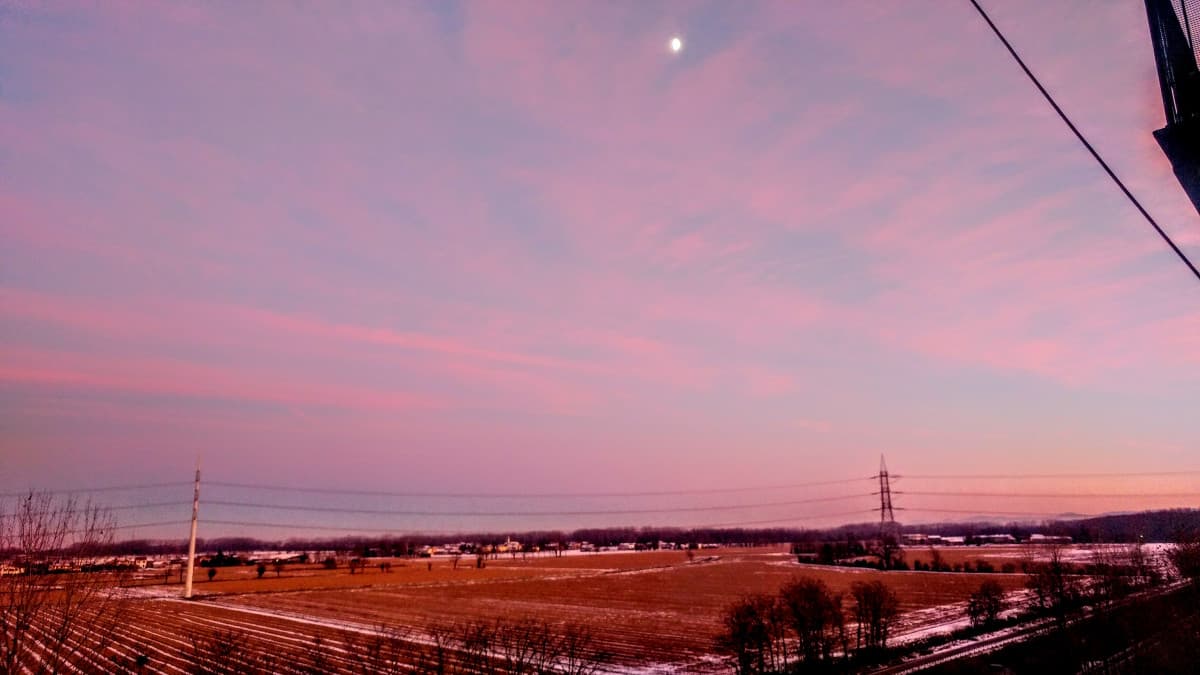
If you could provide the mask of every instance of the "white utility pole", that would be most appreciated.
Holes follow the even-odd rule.
[[[189,545],[185,581],[184,598],[189,600],[192,596],[192,590],[196,543],[200,486],[200,475],[199,458],[196,465],[193,506],[190,530]]]

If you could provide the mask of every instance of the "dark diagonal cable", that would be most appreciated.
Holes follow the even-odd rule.
[[[1187,256],[1147,211],[1070,119],[1017,53],[977,0],[970,0],[971,3],[1024,72],[1063,121],[1124,194],[1167,244],[1191,271],[1198,281],[1200,279],[1200,270]]]

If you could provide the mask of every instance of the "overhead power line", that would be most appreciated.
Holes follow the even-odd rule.
[[[1066,514],[1043,511],[1011,511],[984,509],[955,509],[912,507],[897,507],[898,510],[921,513],[940,513],[963,514],[981,516],[997,515],[1012,516],[1033,516],[1063,519],[1077,519],[1094,517],[1089,514]]]
[[[498,511],[492,510],[458,511],[396,510],[294,505],[218,500],[205,500],[204,505],[275,510],[372,515],[405,516],[506,517],[568,516],[621,515],[725,511],[775,507],[869,498],[873,493],[860,494],[745,504],[629,509],[562,510],[558,511]]]
[[[1058,499],[1117,498],[1138,498],[1142,499],[1159,498],[1183,498],[1200,497],[1200,492],[1156,493],[1025,493],[991,492],[939,491],[897,491],[893,494],[912,496],[962,497],[975,498],[979,497],[998,498],[1045,498]]]
[[[1158,477],[1200,475],[1200,470],[1176,470],[1170,471],[1136,472],[1129,471],[1123,472],[1054,473],[1040,473],[1006,474],[999,473],[981,474],[904,474],[895,477],[902,477],[910,480],[927,479],[979,480],[1026,479],[1094,478],[1117,477]]]
[[[98,535],[111,530],[121,530],[182,525],[188,524],[191,521],[185,520],[177,521],[164,521],[144,523],[135,523],[131,524],[89,528],[84,528],[66,531],[65,533],[70,535],[83,534],[93,534]]]
[[[977,0],[970,0],[971,3],[1020,67],[1066,125],[1128,199],[1171,249],[1190,270],[1200,282],[1200,270],[1147,211],[1088,140],[1084,136],[1034,74],[986,12]]]
[[[221,525],[286,529],[296,529],[351,532],[398,533],[407,532],[400,528],[358,527],[348,526],[318,525],[306,523],[286,523],[251,521],[212,519],[206,519],[202,522],[206,525]],[[437,531],[418,531],[414,533],[434,533]]]
[[[119,530],[140,528],[159,527],[168,526],[185,525],[189,523],[189,520],[178,520],[174,521],[165,521],[145,523],[139,523],[120,525],[104,529],[110,529]]]
[[[818,514],[788,518],[743,521],[708,524],[688,527],[695,529],[732,527],[799,522],[803,522],[843,516],[873,514],[877,513],[877,509],[861,509],[863,510],[844,511],[832,513]]]
[[[205,486],[239,489],[320,494],[385,497],[436,498],[606,498],[676,496],[792,489],[857,483],[876,480],[877,476],[861,477],[771,485],[650,491],[578,492],[436,492],[365,490],[220,481],[207,480]]]
[[[106,486],[97,487],[50,490],[28,490],[0,493],[0,498],[22,497],[44,495],[64,495],[147,490],[192,485],[186,481],[177,481],[134,485]]]
[[[172,501],[174,502],[159,502],[111,506],[96,506],[95,510],[101,514],[110,511],[141,510],[168,507],[177,507],[190,506],[190,502]],[[12,513],[0,513],[0,519],[15,519],[28,516],[44,516],[58,514],[66,515],[65,511],[20,511]],[[85,512],[81,511],[76,514],[80,517],[86,516]]]
[[[204,524],[282,529],[291,529],[398,534],[478,534],[479,530],[459,529],[450,531],[440,530],[409,530],[402,528],[361,527],[329,525],[314,525],[306,523],[288,523],[253,521],[215,519],[205,519]],[[874,509],[858,510],[819,514],[812,514],[787,518],[763,520],[753,520],[697,525],[679,526],[662,526],[685,530],[690,529],[731,527],[766,524],[812,521],[841,516],[874,513]]]

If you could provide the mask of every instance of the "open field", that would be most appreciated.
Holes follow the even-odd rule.
[[[656,662],[664,672],[713,670],[712,644],[723,608],[747,593],[772,591],[799,575],[821,578],[835,592],[847,593],[853,581],[883,579],[899,594],[904,614],[896,634],[921,634],[962,617],[962,602],[987,577],[995,578],[1009,591],[1023,587],[1023,575],[936,574],[798,565],[783,547],[705,551],[690,563],[683,552],[610,553],[489,560],[485,569],[474,569],[474,560],[463,559],[455,570],[448,559],[395,561],[391,574],[372,568],[352,576],[346,568],[330,571],[314,565],[291,566],[277,579],[272,571],[259,580],[250,567],[220,569],[216,581],[206,582],[203,570],[197,570],[197,602],[183,603],[168,598],[180,585],[140,588],[140,593],[164,598],[137,601],[142,634],[164,642],[172,634],[177,648],[188,633],[232,625],[252,631],[254,639],[298,647],[314,632],[335,640],[343,629],[370,631],[383,624],[419,633],[431,625],[493,617],[532,617],[553,623],[566,622],[587,625],[625,671]],[[284,633],[298,637],[284,641]]]

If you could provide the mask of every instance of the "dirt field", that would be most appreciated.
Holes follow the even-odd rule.
[[[970,546],[904,546],[905,559],[910,565],[917,560],[927,564],[932,560],[934,550],[945,563],[951,565],[969,562],[973,566],[980,560],[984,560],[998,569],[1006,563],[1012,563],[1018,568],[1028,556],[1037,554],[1037,549],[1025,545],[1013,544],[1002,544],[998,545]]]
[[[274,626],[282,633],[301,635],[349,627],[369,630],[384,624],[420,630],[431,624],[488,617],[534,617],[546,621],[581,623],[590,627],[627,670],[654,661],[666,671],[712,670],[714,659],[711,649],[723,608],[749,592],[772,592],[795,576],[814,576],[826,582],[834,592],[847,593],[853,581],[882,579],[900,595],[904,614],[897,633],[919,633],[961,618],[963,601],[989,575],[1012,591],[1023,587],[1024,576],[878,571],[798,565],[783,547],[771,549],[725,549],[699,552],[691,563],[683,552],[613,553],[489,560],[485,569],[478,569],[465,556],[455,570],[448,559],[395,561],[390,574],[375,568],[351,576],[346,568],[331,571],[315,566],[291,566],[277,579],[272,571],[258,580],[252,568],[222,568],[212,583],[197,569],[197,601],[144,600],[142,612],[153,612],[156,631],[169,624],[176,636],[211,625]],[[142,593],[165,594],[178,592],[180,585],[143,588]]]

